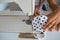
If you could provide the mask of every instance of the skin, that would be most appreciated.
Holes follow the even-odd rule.
[[[60,9],[59,5],[56,4],[56,0],[48,0],[48,2],[51,8],[52,8],[52,12],[51,13],[47,15],[49,19],[45,26],[44,27],[45,30],[50,30],[52,32],[56,27],[57,31],[60,31],[60,15],[59,17],[60,13]]]
[[[52,32],[53,30],[57,29],[57,31],[60,31],[60,6],[56,4],[56,1],[54,0],[48,0],[49,5],[52,9],[52,12],[47,15],[45,15],[49,18],[48,21],[44,27],[45,30],[48,30]],[[33,18],[37,16],[40,15],[39,12],[37,8],[35,8],[34,15],[32,15],[32,19]]]
[[[48,18],[48,21],[44,27],[45,30],[50,30],[52,32],[56,27],[59,32],[60,30],[60,15],[59,17],[60,13],[60,8],[58,9],[57,9],[49,14],[45,16],[48,16],[49,20]],[[56,25],[59,24],[58,26]]]
[[[49,4],[50,8],[51,6],[52,11],[56,10],[58,7],[57,2],[56,4],[56,0],[47,0]]]

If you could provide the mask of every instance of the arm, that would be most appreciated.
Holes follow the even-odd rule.
[[[56,2],[56,0],[47,0],[49,4],[49,6],[53,9],[51,10],[55,10],[59,7],[58,6]]]

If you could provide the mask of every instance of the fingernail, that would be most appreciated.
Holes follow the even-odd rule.
[[[50,31],[53,32],[53,30]]]
[[[45,29],[45,27],[42,28]]]
[[[58,31],[60,32],[60,28]]]
[[[50,32],[52,32],[51,30]]]
[[[42,28],[45,29],[45,27]]]
[[[49,29],[45,28],[46,31]]]
[[[44,28],[43,28],[44,30],[46,29]]]

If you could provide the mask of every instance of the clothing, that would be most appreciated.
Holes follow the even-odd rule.
[[[40,14],[44,14],[44,15],[49,14],[52,11],[51,8],[49,7],[49,3],[47,2],[47,0],[44,0],[44,2],[42,4],[39,4],[39,0],[35,0],[35,7],[37,7],[39,9]],[[60,5],[60,0],[56,0],[57,5]],[[40,0],[42,2],[42,0]],[[45,9],[43,10],[43,8]],[[38,6],[38,5],[40,5]],[[44,7],[43,6],[44,6]],[[42,7],[43,7],[43,8]]]
[[[45,0],[35,0],[35,8],[41,9],[40,8],[41,6],[44,1]]]
[[[40,11],[41,7],[44,7],[42,9],[46,10],[44,9],[49,10],[50,10],[49,4],[48,4],[47,0],[35,0],[35,7],[37,7]]]
[[[47,14],[47,12],[51,11],[51,8],[50,8],[48,3],[47,0],[43,0],[35,0],[35,8],[36,6],[39,10],[40,14],[45,14],[43,15]],[[39,4],[39,3],[39,1],[40,1],[40,3],[43,3],[41,4]],[[43,8],[44,8],[44,9],[43,10]]]

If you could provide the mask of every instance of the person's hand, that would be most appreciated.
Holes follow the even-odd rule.
[[[60,21],[60,8],[57,8],[56,10],[51,13],[47,15],[48,19],[48,21],[44,27],[45,30],[49,30],[52,31],[56,28],[57,28],[59,32],[60,30],[60,23],[59,25]],[[57,25],[58,23],[58,27]]]
[[[30,16],[32,19],[37,16],[41,14],[39,14],[39,10],[40,9],[36,8],[35,7],[34,14]]]

